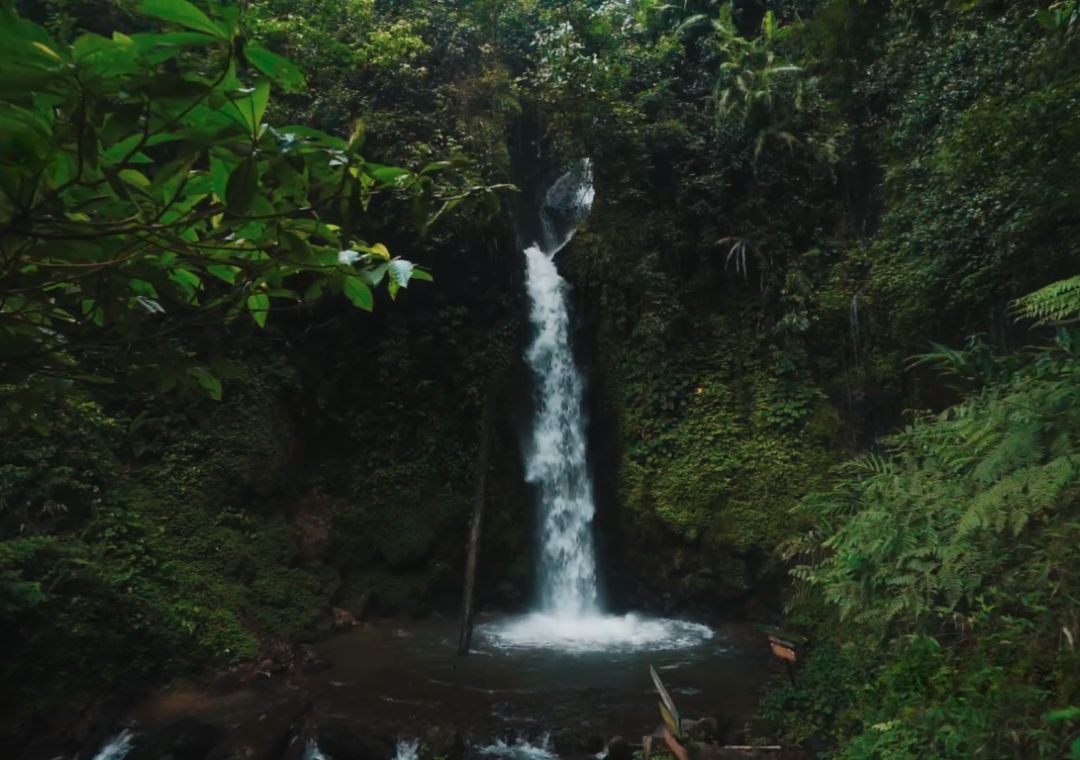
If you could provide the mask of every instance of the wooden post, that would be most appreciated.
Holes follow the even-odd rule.
[[[458,655],[466,655],[470,652],[474,610],[474,600],[475,580],[486,495],[486,487],[491,447],[494,429],[497,386],[493,384],[485,400],[481,423],[481,437],[478,455],[477,475],[473,514],[471,523],[465,571],[461,626],[458,647]]]
[[[795,643],[778,637],[774,635],[768,636],[772,653],[778,658],[784,661],[786,671],[791,684],[795,685],[793,665],[796,661],[797,657],[795,650]]]

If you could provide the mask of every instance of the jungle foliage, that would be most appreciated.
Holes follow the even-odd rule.
[[[639,607],[766,614],[784,589],[789,623],[812,642],[792,684],[777,684],[762,709],[778,737],[847,758],[1077,757],[1077,678],[1077,317],[1080,178],[1080,5],[1074,0],[943,2],[932,0],[444,0],[269,0],[253,3],[6,1],[0,19],[0,395],[0,619],[9,712],[24,729],[56,707],[206,666],[248,660],[277,641],[309,638],[324,630],[331,603],[357,612],[425,613],[456,590],[481,403],[496,388],[499,433],[481,598],[512,605],[528,595],[528,500],[512,445],[528,393],[514,372],[521,308],[511,213],[493,189],[556,171],[561,160],[593,158],[598,198],[590,221],[562,256],[582,321],[580,352],[590,372],[600,520],[616,601]]]

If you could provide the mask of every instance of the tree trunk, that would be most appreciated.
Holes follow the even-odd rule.
[[[486,486],[494,424],[497,389],[494,385],[488,393],[484,406],[481,423],[481,436],[477,469],[477,479],[465,572],[461,626],[458,648],[459,655],[466,655],[470,651],[473,624],[475,579],[486,496]]]

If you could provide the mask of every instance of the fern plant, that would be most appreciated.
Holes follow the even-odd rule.
[[[1080,317],[1080,275],[1052,283],[1016,301],[1014,306],[1018,314],[1039,324],[1058,324],[1070,322]]]
[[[849,714],[866,723],[843,757],[892,757],[896,740],[934,757],[1061,757],[1070,737],[1062,730],[1048,730],[1042,717],[1048,709],[1080,699],[1080,684],[1067,675],[1080,669],[1080,556],[1075,549],[1080,543],[1080,356],[1074,348],[1077,335],[1063,330],[1052,345],[1028,355],[1026,365],[986,373],[993,380],[959,404],[941,413],[920,415],[904,430],[886,441],[886,455],[870,455],[840,467],[832,489],[805,497],[798,510],[816,528],[786,547],[795,563],[796,599],[837,613],[833,632],[850,646],[877,650],[876,671],[866,689],[888,695],[885,703],[871,707],[853,702]],[[929,670],[897,687],[896,673],[915,663]],[[953,365],[971,366],[961,351],[944,355]],[[985,682],[996,684],[987,697]]]

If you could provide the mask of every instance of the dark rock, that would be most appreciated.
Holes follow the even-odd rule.
[[[583,748],[586,753],[591,755],[595,755],[603,751],[605,746],[604,740],[602,736],[590,736],[585,738],[583,745]]]
[[[633,752],[627,740],[621,736],[615,736],[608,742],[607,751],[607,760],[632,760]]]
[[[333,622],[333,627],[336,632],[346,632],[356,627],[357,622],[354,616],[347,610],[340,608],[332,608]]]
[[[318,727],[318,744],[323,753],[335,760],[386,760],[396,755],[396,740],[392,737],[384,737],[363,733],[361,728],[346,722],[321,723]]]
[[[423,746],[427,748],[434,757],[450,760],[460,760],[464,757],[467,747],[463,737],[456,730],[443,726],[432,726],[423,733]]]
[[[700,742],[714,742],[723,739],[718,721],[712,718],[707,717],[697,720],[683,720],[682,727],[688,737]]]
[[[191,718],[185,718],[161,729],[139,735],[135,739],[126,760],[205,760],[210,753],[223,738],[224,732],[222,728]]]
[[[230,725],[226,738],[211,751],[206,760],[238,760],[250,758],[254,760],[300,760],[306,741],[311,735],[312,725],[309,717],[312,707],[311,700],[299,698],[269,707],[268,711],[257,716],[252,715]]]
[[[304,674],[312,674],[321,672],[331,668],[332,664],[321,658],[318,655],[312,647],[304,645],[300,647],[299,667]]]

